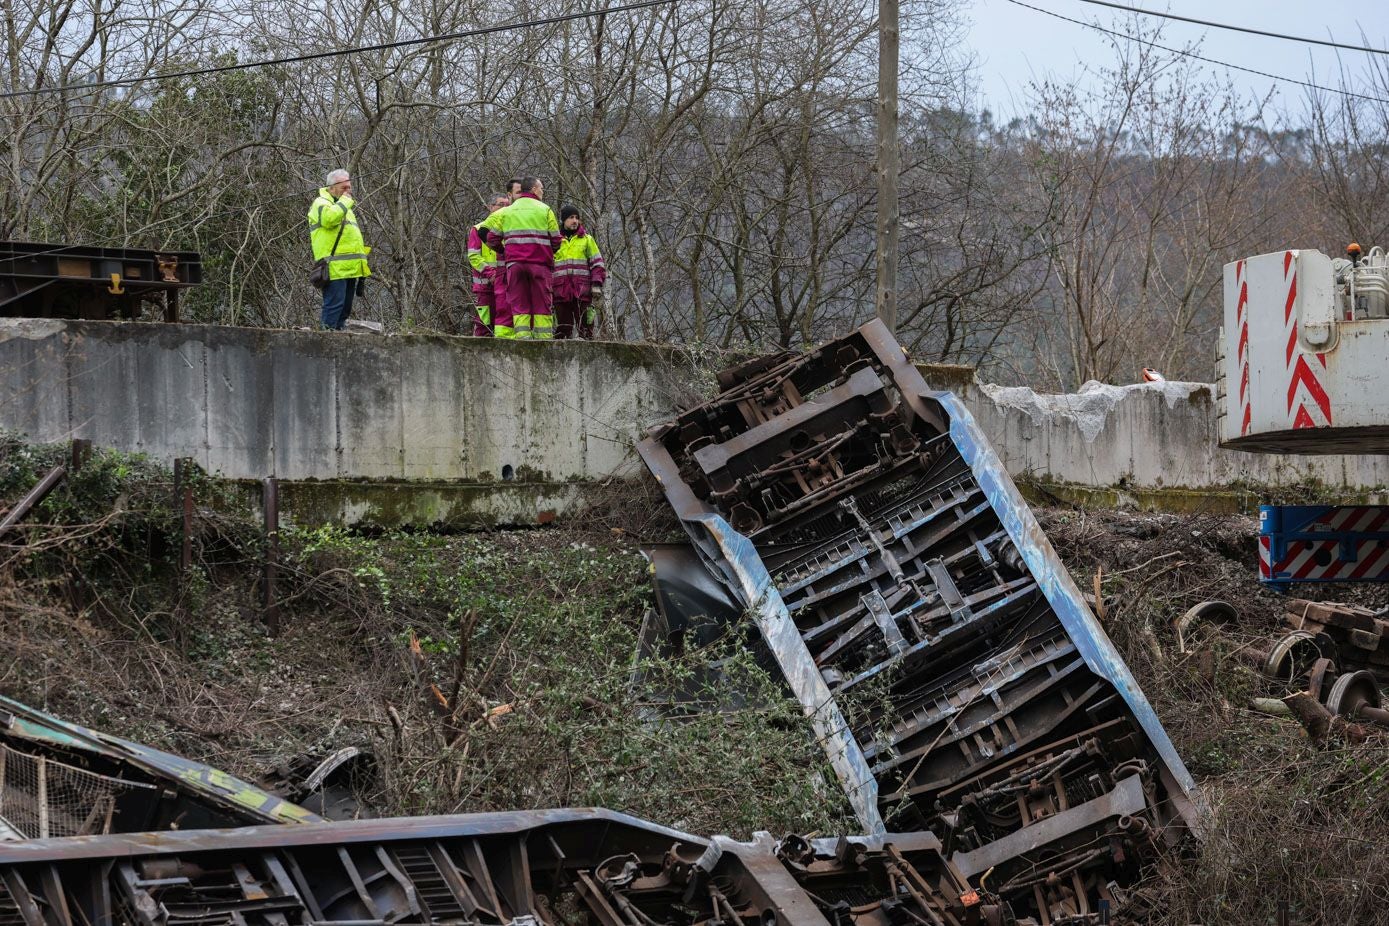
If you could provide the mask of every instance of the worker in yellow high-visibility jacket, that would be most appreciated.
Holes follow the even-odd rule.
[[[606,277],[605,262],[596,242],[583,225],[578,209],[572,205],[565,204],[560,211],[562,243],[555,256],[554,291],[555,335],[556,339],[578,338],[591,339],[595,336],[597,313]]]
[[[490,337],[493,333],[493,326],[498,323],[510,327],[510,312],[505,309],[504,290],[496,285],[496,278],[500,270],[496,252],[484,240],[485,233],[480,223],[469,228],[468,243],[468,257],[472,272],[472,290],[475,301],[475,313],[472,326],[472,335],[476,337]],[[490,197],[487,206],[489,215],[511,204],[510,195],[497,193]]]
[[[370,272],[367,259],[371,249],[366,246],[355,215],[351,179],[348,171],[340,169],[329,172],[326,183],[310,206],[307,215],[314,261],[326,260],[328,282],[323,291],[322,325],[324,329],[341,330],[349,317],[355,296],[360,292]]]

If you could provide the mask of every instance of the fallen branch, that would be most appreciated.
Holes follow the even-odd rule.
[[[1324,746],[1330,732],[1333,715],[1322,705],[1305,692],[1298,692],[1283,699],[1290,712],[1305,729],[1311,742],[1318,746]]]
[[[412,668],[421,691],[421,697],[427,707],[438,716],[447,719],[451,714],[448,701],[436,684],[428,680],[428,663],[416,634],[412,628],[408,647]]]
[[[1121,576],[1144,569],[1154,563],[1180,555],[1182,551],[1171,551],[1151,558],[1143,563],[1109,574],[1108,578],[1112,579]]]

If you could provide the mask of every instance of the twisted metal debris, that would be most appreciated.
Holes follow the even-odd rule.
[[[888,926],[902,924],[1005,926],[1016,922],[1007,906],[973,889],[946,860],[932,834],[811,840],[793,836],[776,843],[763,833],[752,842],[697,837],[603,810],[555,810],[58,839],[0,844],[0,919],[25,926],[72,926],[119,923],[125,926],[297,926],[413,924],[563,924],[578,921],[610,926],[766,926]]]
[[[1146,869],[1197,826],[1192,780],[1130,672],[1092,614],[998,459],[962,404],[951,394],[931,391],[884,326],[876,322],[809,353],[760,359],[720,374],[718,396],[653,429],[638,449],[690,534],[704,562],[755,619],[763,641],[815,728],[854,811],[867,831],[930,829],[939,836],[953,863],[1043,922],[1088,922],[1102,907],[1120,908]]]

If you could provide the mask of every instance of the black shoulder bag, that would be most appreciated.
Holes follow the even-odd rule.
[[[328,284],[330,280],[328,267],[329,257],[335,255],[347,221],[345,211],[329,256],[315,261],[309,274],[309,282],[316,289],[323,290]]]

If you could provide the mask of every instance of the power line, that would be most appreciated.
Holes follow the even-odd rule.
[[[1018,0],[1006,0],[1012,4],[1116,37],[1143,44],[1156,49],[1202,61],[1206,63],[1247,73],[1273,80],[1346,97],[1389,105],[1389,99],[1326,86],[1238,65],[1204,56],[1185,49],[1174,48],[1132,35],[1103,27],[1097,24],[1077,19]]]
[[[480,148],[505,135],[503,131],[493,131],[479,140],[456,146],[427,153],[379,167],[355,171],[353,177],[372,176],[397,171],[405,167],[434,158]],[[317,193],[318,187],[273,196],[248,205],[236,206],[194,217],[193,221],[201,225],[213,219],[244,213],[250,213],[289,199],[301,199]],[[6,264],[59,253],[74,246],[68,242],[42,251],[32,252],[8,258],[0,258],[0,269]],[[188,216],[174,215],[144,225],[140,231],[148,231],[173,222],[187,223],[191,220]]]
[[[1104,0],[1078,0],[1081,2],[1136,14],[1183,22],[1243,33],[1346,50],[1385,55],[1389,55],[1389,49],[1385,49],[1341,43],[1335,41],[1273,32],[1246,27],[1182,16],[1170,13],[1148,10],[1124,5]]]
[[[641,0],[637,2],[602,9],[566,14],[525,21],[364,46],[354,46],[289,57],[262,60],[131,78],[10,91],[0,94],[0,99],[35,96],[73,91],[83,91],[109,87],[127,87],[157,81],[179,79],[284,64],[299,63],[359,53],[389,50],[435,43],[448,43],[462,39],[595,17],[673,4],[680,0]]]

